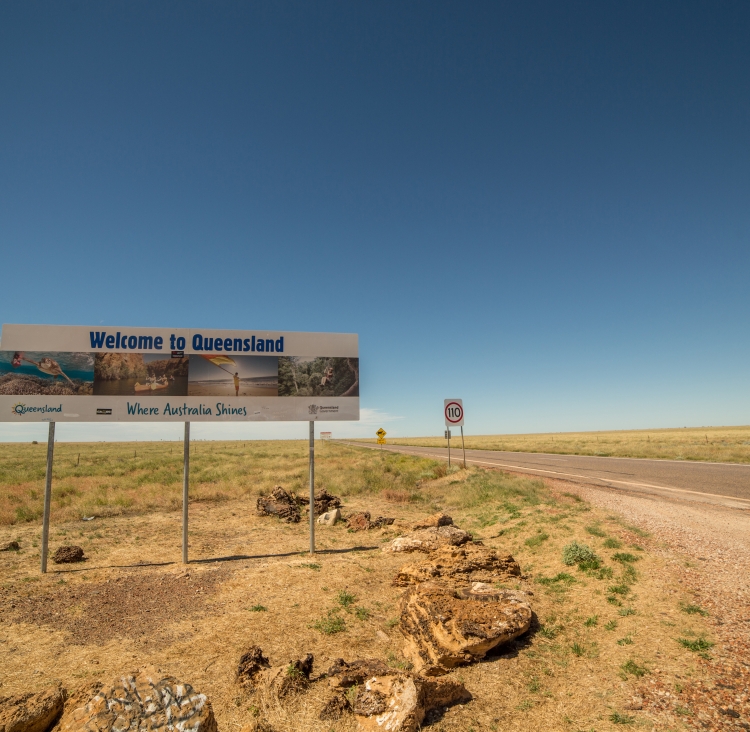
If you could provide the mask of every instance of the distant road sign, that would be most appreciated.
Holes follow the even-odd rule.
[[[379,437],[377,441],[378,444],[386,444],[386,440],[382,437]]]
[[[332,437],[332,432],[328,431],[321,431],[320,434],[320,439],[325,440],[330,440]]]
[[[386,431],[381,428],[376,432],[376,434],[379,438],[383,438],[387,435]]]
[[[457,426],[464,426],[464,411],[461,399],[445,399],[444,404],[445,423],[447,427]]]

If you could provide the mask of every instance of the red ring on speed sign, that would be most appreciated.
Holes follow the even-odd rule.
[[[461,421],[463,417],[463,410],[461,405],[456,402],[449,402],[445,407],[445,416],[447,421],[453,424],[455,424]],[[452,419],[448,416],[450,407],[453,407],[457,409],[459,413],[458,417],[456,419]]]

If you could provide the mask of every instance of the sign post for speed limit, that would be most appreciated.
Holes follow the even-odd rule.
[[[465,449],[463,432],[464,418],[464,411],[461,399],[444,399],[444,409],[445,423],[448,428],[447,434],[448,440],[448,463],[450,467],[450,427],[459,426],[461,430],[463,457],[463,461],[464,469],[466,465]]]

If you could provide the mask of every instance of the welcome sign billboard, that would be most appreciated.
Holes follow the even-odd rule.
[[[0,422],[68,421],[326,421],[359,419],[359,378],[358,335],[344,334],[84,326],[5,325],[0,336]]]

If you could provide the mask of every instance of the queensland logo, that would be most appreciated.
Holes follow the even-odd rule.
[[[60,412],[62,411],[62,405],[56,406],[45,405],[43,406],[27,406],[22,403],[15,403],[11,410],[14,415],[21,416],[28,413],[37,413]]]
[[[317,414],[319,409],[318,405],[314,404],[308,406],[308,410],[309,414],[314,415],[312,414]]]

